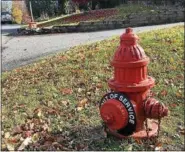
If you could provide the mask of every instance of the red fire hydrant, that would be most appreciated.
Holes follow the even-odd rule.
[[[104,122],[107,129],[105,130],[111,133],[122,138],[130,136],[133,137],[138,138],[153,137],[157,135],[158,127],[158,123],[155,121],[151,121],[147,123],[147,127],[144,122],[149,119],[146,118],[155,119],[160,119],[163,117],[168,115],[168,108],[158,101],[150,96],[150,89],[154,86],[155,80],[151,77],[147,75],[147,66],[149,63],[149,59],[146,55],[142,47],[137,43],[139,39],[137,35],[133,34],[133,30],[131,28],[127,28],[125,33],[120,37],[120,45],[116,51],[112,60],[111,64],[114,68],[114,77],[108,81],[108,84],[111,89],[111,92],[105,95],[102,99],[100,103],[100,114]]]

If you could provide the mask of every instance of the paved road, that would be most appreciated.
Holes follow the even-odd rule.
[[[12,24],[3,24],[1,27],[1,33],[4,35],[10,33],[17,33],[17,28],[18,30],[21,26],[22,25]]]
[[[54,53],[61,51],[64,51],[70,48],[70,47],[77,46],[77,45],[90,43],[102,40],[110,37],[116,35],[121,35],[124,31],[124,29],[117,29],[115,30],[104,31],[85,33],[71,33],[47,35],[27,36],[11,37],[3,35],[2,38],[2,71],[10,70],[19,67],[33,62],[37,60],[41,57]],[[171,27],[178,25],[184,25],[183,21],[182,23],[178,23],[162,25],[151,26],[139,27],[134,28],[134,32],[139,33],[139,32],[148,31],[156,29]]]

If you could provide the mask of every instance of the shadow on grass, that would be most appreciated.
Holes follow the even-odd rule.
[[[65,151],[72,150],[82,150],[80,151],[86,150],[84,151],[91,150],[104,150],[108,148],[113,149],[110,147],[114,146],[118,146],[118,148],[121,141],[121,140],[113,137],[107,138],[106,135],[103,130],[102,126],[98,126],[94,127],[90,126],[91,127],[85,126],[75,126],[70,128],[66,128],[65,131],[58,132],[52,133],[45,133],[41,134],[40,139],[36,142],[28,146],[27,146],[26,150],[46,150],[50,151],[61,150],[67,150]],[[112,143],[111,141],[112,140],[116,143]]]

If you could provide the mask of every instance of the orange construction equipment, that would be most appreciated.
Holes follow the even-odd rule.
[[[37,26],[36,22],[30,22],[28,23],[29,25],[29,29],[33,29],[38,27]]]

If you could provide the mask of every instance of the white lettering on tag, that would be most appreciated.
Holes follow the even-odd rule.
[[[112,94],[110,94],[110,99],[113,99],[114,97],[114,95]]]
[[[134,120],[130,119],[129,118],[129,123],[134,124],[135,124]]]

